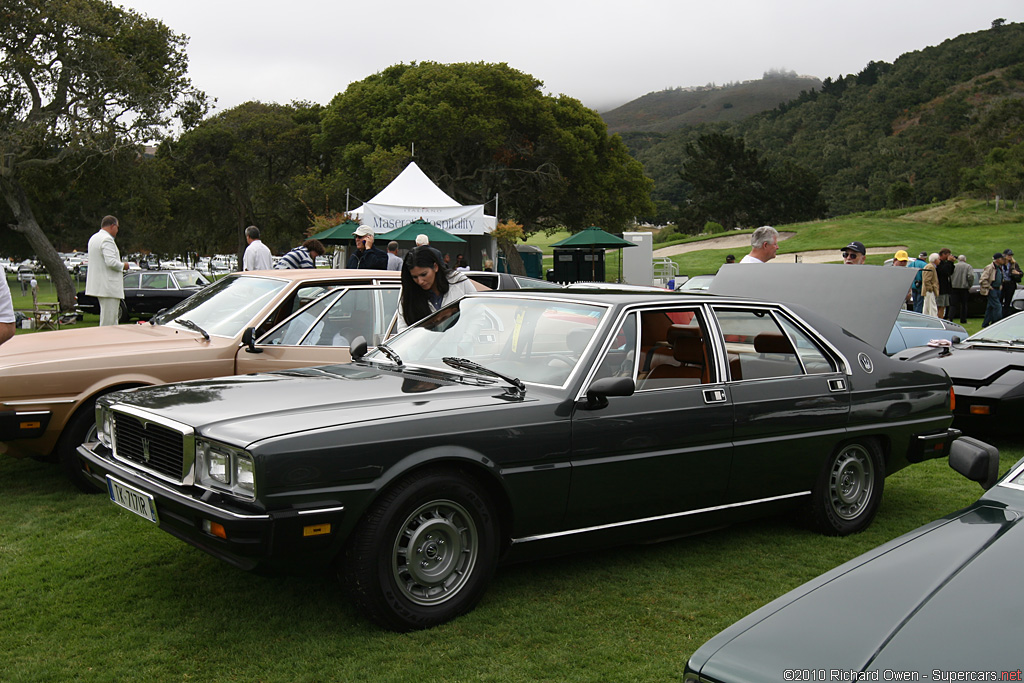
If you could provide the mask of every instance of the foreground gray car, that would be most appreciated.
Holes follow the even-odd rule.
[[[895,539],[832,570],[773,601],[713,637],[692,655],[686,669],[686,683],[773,683],[779,681],[1021,681],[1024,599],[1016,580],[1024,556],[1024,463],[1023,459],[974,504]],[[995,479],[999,454],[989,446],[984,454],[959,452],[956,444],[949,463],[964,475],[988,487]]]

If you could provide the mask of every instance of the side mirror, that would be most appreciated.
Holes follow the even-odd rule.
[[[365,356],[368,350],[368,346],[365,337],[361,336],[357,336],[350,342],[350,355],[353,360],[358,360]]]
[[[608,396],[631,396],[635,391],[635,383],[631,377],[607,377],[594,381],[587,390],[585,408],[590,409],[600,409],[608,406]]]
[[[256,347],[255,342],[256,329],[253,327],[249,327],[244,331],[242,339],[243,344],[246,346],[246,352],[251,353],[263,353],[262,349]]]
[[[970,437],[960,436],[951,445],[948,461],[951,468],[970,480],[978,482],[986,490],[992,488],[998,479],[999,453],[997,448],[979,440]]]

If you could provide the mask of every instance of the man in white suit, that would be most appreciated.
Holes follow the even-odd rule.
[[[88,266],[86,284],[86,294],[97,298],[100,309],[100,326],[113,325],[118,324],[120,302],[123,298],[123,273],[128,267],[128,263],[122,262],[115,240],[119,227],[118,220],[113,216],[107,216],[102,219],[100,228],[88,241]]]

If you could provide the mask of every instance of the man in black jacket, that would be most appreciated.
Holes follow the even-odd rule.
[[[384,252],[373,246],[374,240],[374,231],[368,226],[363,225],[356,229],[354,233],[357,249],[349,258],[346,268],[353,269],[367,269],[386,270],[388,261],[387,256]]]

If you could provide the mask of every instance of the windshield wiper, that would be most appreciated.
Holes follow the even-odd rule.
[[[206,341],[210,341],[210,336],[202,327],[190,320],[186,319],[180,319],[180,318],[173,321],[187,328],[200,333]]]
[[[445,364],[456,369],[473,372],[490,376],[503,380],[510,385],[513,390],[509,393],[518,398],[522,398],[525,394],[525,385],[521,380],[499,373],[469,359],[453,357],[443,357],[442,360]]]
[[[381,343],[376,348],[380,351],[397,366],[403,366],[403,362],[399,356],[395,351],[385,344]]]
[[[975,337],[967,340],[971,342],[976,342],[998,344],[1006,344],[1011,343],[1006,340],[1002,339],[980,338]]]

